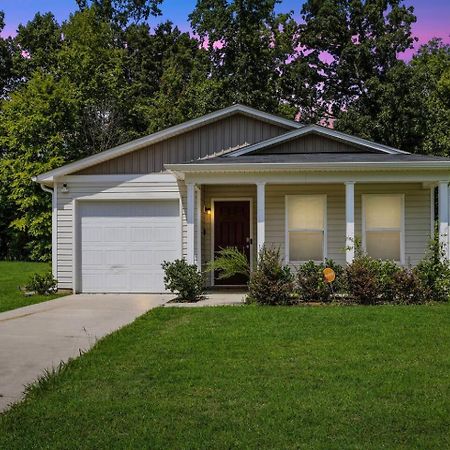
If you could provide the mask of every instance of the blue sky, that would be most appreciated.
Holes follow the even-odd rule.
[[[6,26],[3,35],[10,35],[14,33],[20,23],[25,23],[33,17],[36,12],[44,12],[51,11],[60,22],[67,18],[71,12],[76,10],[76,0],[0,0],[0,9],[5,12]],[[422,44],[433,37],[441,37],[450,44],[450,0],[407,0],[407,4],[414,5],[418,21],[414,27],[414,32]],[[170,20],[184,31],[189,30],[188,15],[195,6],[196,0],[163,0],[163,17],[150,19],[152,26],[163,20]],[[299,0],[283,0],[277,9],[283,12],[294,10],[296,18],[300,17],[299,11],[303,2]]]

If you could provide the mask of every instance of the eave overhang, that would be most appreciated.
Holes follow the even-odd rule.
[[[184,133],[236,114],[241,114],[286,128],[286,130],[303,128],[304,124],[263,112],[253,108],[239,104],[231,106],[182,123],[144,137],[123,144],[113,148],[65,165],[61,167],[34,177],[33,181],[49,186],[53,185],[56,177],[64,176],[127,154]]]
[[[225,173],[260,173],[275,172],[279,173],[286,172],[311,172],[315,171],[326,172],[370,171],[416,171],[420,170],[441,172],[446,171],[450,171],[450,161],[416,161],[406,162],[364,162],[304,163],[237,163],[230,164],[210,163],[194,164],[196,163],[184,164],[165,164],[166,169],[171,172],[179,179],[184,179],[186,174]]]

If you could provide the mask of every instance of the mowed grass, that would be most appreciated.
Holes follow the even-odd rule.
[[[57,297],[57,295],[49,296],[35,296],[27,297],[19,290],[19,286],[24,286],[32,275],[37,272],[42,274],[51,269],[50,265],[45,263],[25,262],[20,262],[0,261],[0,312],[1,312],[44,301]]]
[[[0,417],[0,448],[11,449],[37,448],[60,449],[150,448],[154,449],[229,448],[386,449],[449,449],[450,417],[450,305],[411,307],[321,307],[315,308],[225,307],[192,309],[164,308],[153,310],[127,327],[99,342],[93,350],[72,362],[59,374],[32,391],[25,401]]]

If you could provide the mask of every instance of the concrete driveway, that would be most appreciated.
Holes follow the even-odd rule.
[[[25,384],[31,383],[47,369],[57,366],[60,362],[79,355],[81,350],[86,350],[93,346],[97,340],[131,322],[136,318],[152,308],[159,306],[170,300],[171,295],[143,294],[113,294],[99,295],[73,295],[7,312],[0,313],[0,412],[12,402],[19,400],[22,396]]]

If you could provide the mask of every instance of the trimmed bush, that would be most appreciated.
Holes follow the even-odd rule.
[[[416,269],[402,269],[393,274],[393,301],[398,304],[422,304],[429,301],[431,293],[421,279]]]
[[[370,257],[360,250],[358,250],[352,263],[348,265],[345,270],[345,274],[347,291],[352,301],[358,304],[369,305],[377,304],[394,301],[395,292],[394,285],[394,275],[402,269],[395,262],[391,261],[377,260]]]
[[[331,301],[333,294],[339,292],[341,289],[343,277],[343,268],[332,261],[334,260],[326,260],[325,263],[316,264],[315,262],[310,261],[299,266],[296,275],[296,290],[299,300],[303,302],[327,302]],[[336,275],[336,279],[331,285],[324,280],[323,270],[327,267],[333,269]]]
[[[289,305],[296,302],[293,296],[294,288],[293,276],[288,266],[284,266],[282,263],[279,249],[269,249],[264,247],[260,252],[258,258],[257,268],[251,275],[249,283],[249,291],[247,303],[255,303],[263,305]]]
[[[33,293],[41,295],[45,295],[53,293],[57,291],[57,280],[53,276],[51,270],[42,275],[38,273],[33,274],[28,282],[25,287],[26,290]]]
[[[164,279],[165,287],[173,293],[177,294],[177,298],[182,301],[189,302],[195,302],[201,300],[203,295],[203,277],[194,264],[190,265],[183,259],[179,259],[172,262],[163,261],[162,267],[165,273]]]

